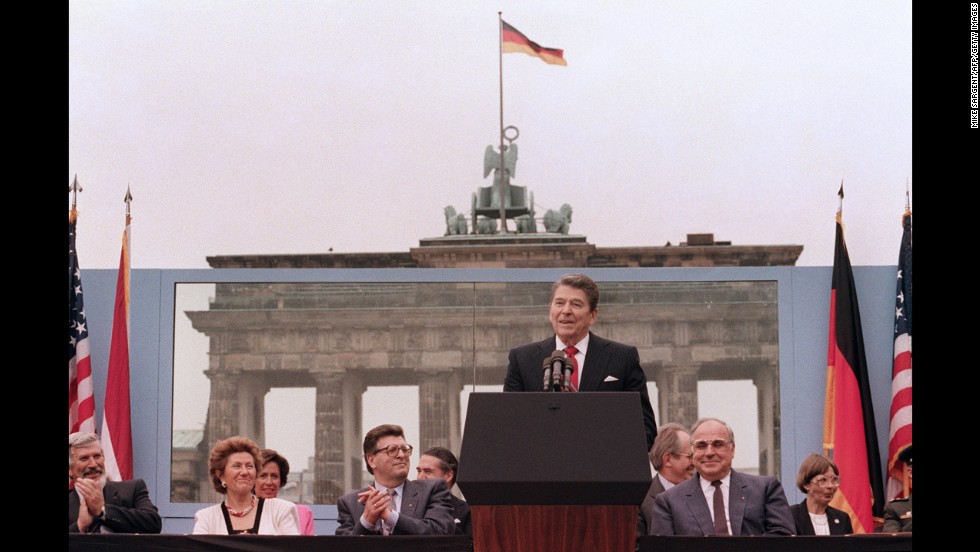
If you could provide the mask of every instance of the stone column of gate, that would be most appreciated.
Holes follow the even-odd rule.
[[[424,370],[418,370],[419,392],[419,423],[420,431],[419,442],[419,454],[434,446],[445,447],[458,452],[460,436],[460,396],[462,385],[458,374],[450,370]]]
[[[328,371],[312,373],[316,384],[315,418],[314,487],[314,498],[316,504],[335,504],[338,498],[349,490],[344,485],[344,422],[343,409],[344,401],[343,392],[345,375],[345,371]]]
[[[780,451],[780,431],[778,362],[770,361],[759,367],[756,371],[753,381],[757,389],[757,405],[759,416],[758,438],[759,442],[759,474],[780,477],[781,456]]]
[[[207,462],[208,454],[216,442],[229,437],[241,434],[240,421],[239,385],[242,375],[242,370],[221,370],[209,369],[204,372],[210,381],[210,390],[205,433],[207,440],[205,455],[203,459],[204,465],[203,473],[208,473]],[[207,501],[206,497],[210,497],[217,501],[218,495],[214,493],[209,476],[201,483],[199,495],[202,501]],[[180,406],[175,404],[176,409]]]
[[[699,368],[698,364],[664,365],[658,372],[657,381],[659,408],[660,412],[657,419],[658,426],[670,422],[678,423],[689,428],[698,418],[698,390]]]

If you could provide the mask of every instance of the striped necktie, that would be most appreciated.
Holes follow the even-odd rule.
[[[389,496],[391,500],[390,505],[392,511],[397,511],[397,504],[395,501],[398,492],[393,489],[389,489],[386,491]],[[393,531],[394,527],[389,526],[386,522],[382,521],[382,534],[386,536],[390,535]]]

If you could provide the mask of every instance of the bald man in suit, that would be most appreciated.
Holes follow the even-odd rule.
[[[726,423],[715,418],[702,418],[692,426],[693,462],[697,473],[689,479],[658,495],[655,500],[651,528],[652,535],[677,535],[698,536],[721,535],[747,536],[756,535],[794,535],[795,525],[782,485],[775,477],[744,474],[734,471],[731,467],[735,446],[733,431]],[[720,505],[714,497],[715,493],[719,493]]]

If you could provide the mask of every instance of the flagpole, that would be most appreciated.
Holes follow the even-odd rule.
[[[906,190],[906,201],[905,208],[906,212],[910,212],[910,203],[909,186],[909,182],[907,177]]]
[[[500,159],[499,180],[499,199],[500,227],[499,234],[507,234],[505,203],[505,181],[506,175],[505,170],[505,157],[506,147],[504,143],[503,89],[502,78],[502,11],[498,11],[498,30],[499,52],[499,103],[500,107],[499,116],[499,143]],[[473,222],[475,227],[476,222],[475,219]]]
[[[125,227],[124,231],[126,235],[124,236],[125,257],[126,275],[125,273],[126,306],[127,336],[129,336],[130,321],[129,310],[130,270],[131,266],[130,261],[130,245],[131,235],[130,231],[131,221],[131,204],[133,200],[130,185],[127,183],[127,191],[124,197],[124,202],[126,206]]]

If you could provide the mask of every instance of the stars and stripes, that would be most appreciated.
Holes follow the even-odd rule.
[[[912,233],[912,213],[908,209],[903,216],[903,234],[898,263],[893,354],[892,397],[891,401],[888,458],[888,476],[886,494],[887,500],[909,496],[910,490],[903,463],[899,458],[902,451],[911,446],[912,442]]]
[[[95,432],[95,404],[87,324],[84,310],[82,286],[76,248],[76,233],[77,211],[73,208],[69,215],[69,255],[68,259],[69,295],[68,351],[69,387],[69,434],[78,431]]]

